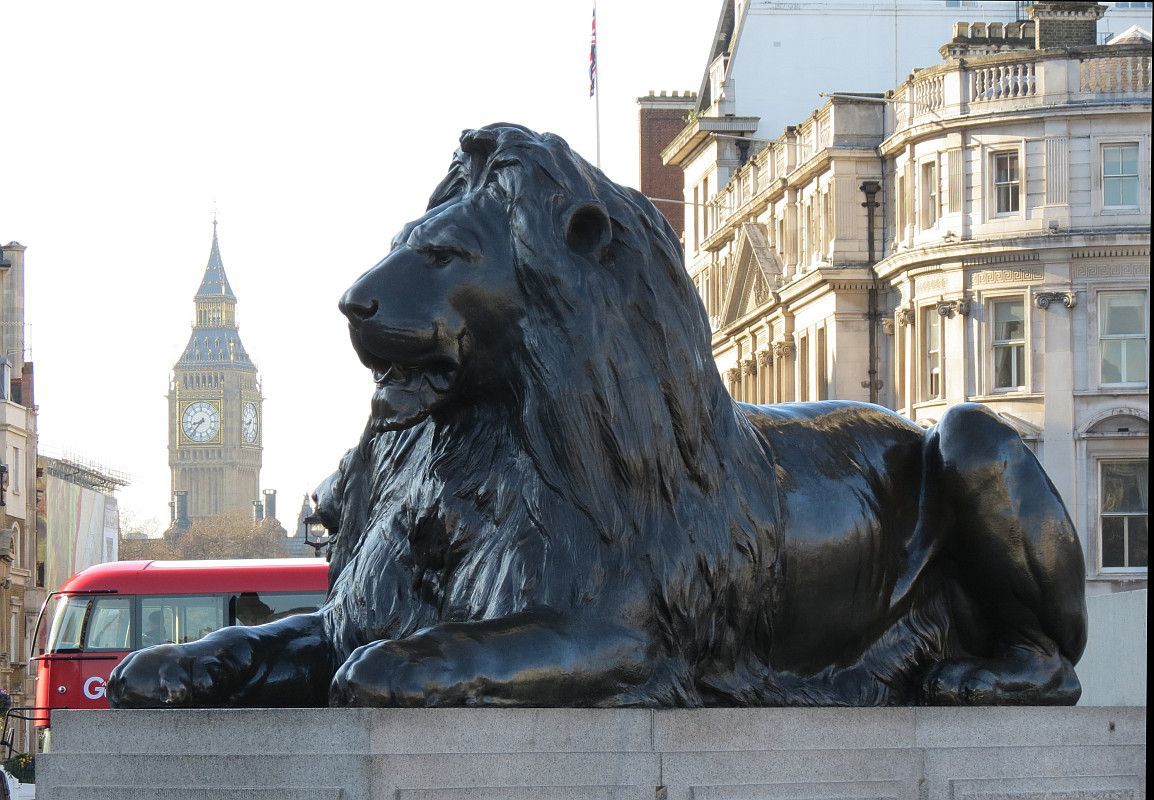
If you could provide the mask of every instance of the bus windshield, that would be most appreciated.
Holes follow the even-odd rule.
[[[89,605],[94,598],[82,596],[66,597],[58,596],[53,598],[56,606],[46,648],[46,652],[79,652],[83,624]]]
[[[126,650],[132,647],[132,617],[131,598],[112,596],[61,596],[56,598],[56,607],[46,648],[48,652],[65,653],[92,650]]]

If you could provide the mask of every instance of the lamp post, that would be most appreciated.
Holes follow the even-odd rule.
[[[304,520],[304,543],[314,549],[314,553],[316,557],[328,556],[328,551],[322,553],[322,549],[330,547],[332,540],[329,532],[321,522],[314,517],[309,517]]]

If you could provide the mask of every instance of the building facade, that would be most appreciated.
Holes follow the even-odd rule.
[[[36,508],[37,411],[35,403],[33,365],[27,358],[24,307],[24,247],[15,241],[0,248],[0,685],[9,695],[13,705],[31,705],[34,701],[34,674],[29,668],[29,652],[32,628],[44,597],[43,576],[39,573],[36,533]],[[13,741],[17,749],[29,750],[30,733],[26,726],[17,723]]]
[[[182,525],[193,519],[235,511],[249,512],[260,501],[259,479],[262,457],[262,396],[258,371],[241,343],[236,315],[237,300],[229,284],[222,262],[215,223],[209,260],[194,299],[194,320],[189,341],[173,368],[168,398],[169,460],[173,498],[173,522]]]
[[[880,92],[900,84],[915,70],[936,63],[943,36],[955,22],[981,20],[997,24],[1028,20],[1030,2],[998,0],[809,0],[805,2],[783,2],[779,0],[723,0],[697,97],[697,117],[756,116],[757,122],[750,134],[764,140],[775,139],[785,127],[805,118],[820,101],[820,94],[837,91]],[[1137,24],[1150,30],[1151,2],[1112,2],[1103,4],[1105,15],[1092,31],[1097,45]],[[1045,40],[1042,47],[1066,46],[1057,40]],[[693,186],[693,175],[686,174],[687,185]]]
[[[1148,567],[1146,478],[1148,466],[1151,47],[1148,35],[1133,32],[1096,45],[1103,6],[1090,3],[1034,3],[1024,22],[958,23],[938,65],[918,70],[897,87],[879,94],[830,94],[825,103],[771,142],[750,141],[759,124],[756,117],[701,117],[689,123],[662,155],[686,168],[686,261],[711,317],[716,362],[734,396],[753,403],[847,398],[882,403],[927,426],[949,405],[967,401],[985,402],[1015,428],[1039,457],[1065,500],[1084,542],[1090,594],[1144,586]],[[718,180],[719,190],[704,193],[689,172]]]

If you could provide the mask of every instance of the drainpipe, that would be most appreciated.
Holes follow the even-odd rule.
[[[881,205],[875,200],[881,189],[879,181],[864,181],[860,187],[866,198],[862,205],[867,211],[867,260],[871,275],[871,286],[868,291],[868,376],[869,402],[876,404],[879,402],[879,390],[882,384],[878,378],[878,345],[877,338],[880,315],[879,304],[879,281],[875,266],[875,210]]]

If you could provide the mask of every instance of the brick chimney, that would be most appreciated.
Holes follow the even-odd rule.
[[[1087,47],[1097,45],[1097,22],[1107,10],[1107,6],[1094,2],[1048,1],[1034,2],[1027,10],[1029,15],[1035,21],[1035,49]]]
[[[655,205],[670,223],[678,237],[682,236],[684,224],[684,209],[679,202],[659,202],[663,199],[680,201],[683,197],[684,177],[680,167],[663,165],[661,153],[685,127],[689,113],[696,107],[697,94],[687,91],[679,94],[676,90],[670,95],[663,91],[658,95],[651,91],[648,96],[639,98],[639,187],[643,195],[658,200]]]

